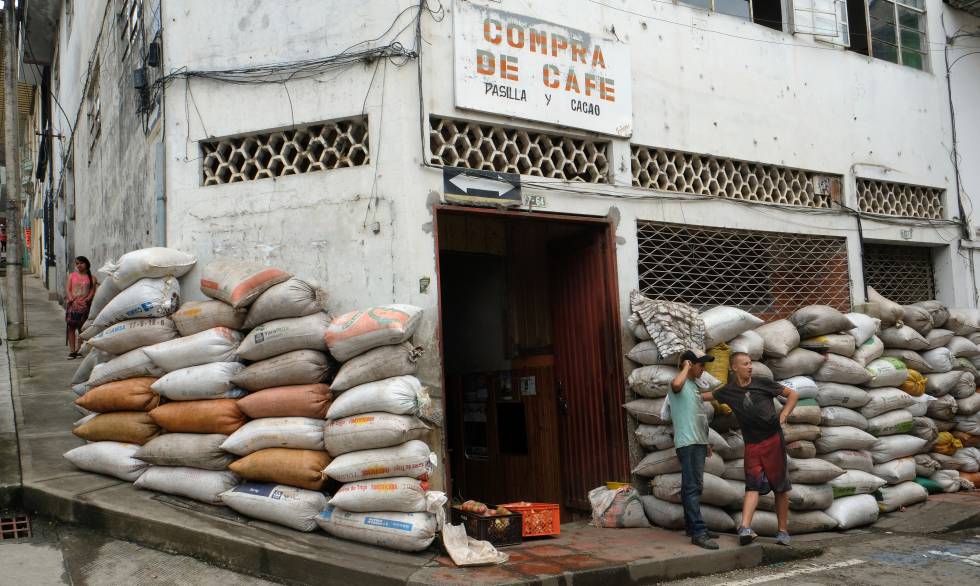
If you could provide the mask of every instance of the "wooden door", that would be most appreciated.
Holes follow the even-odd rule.
[[[564,504],[568,509],[589,510],[588,491],[609,481],[629,481],[628,452],[623,408],[624,386],[622,363],[619,354],[617,289],[615,273],[615,252],[611,243],[611,229],[604,227],[590,230],[585,236],[561,241],[551,248],[553,317],[556,391],[559,412],[561,472]]]

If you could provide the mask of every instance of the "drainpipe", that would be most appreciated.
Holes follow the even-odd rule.
[[[4,7],[5,72],[4,129],[6,180],[6,228],[8,240],[6,253],[7,265],[5,310],[7,319],[6,330],[8,340],[20,340],[26,338],[26,328],[23,299],[23,259],[22,246],[23,238],[21,216],[21,161],[17,129],[18,121],[16,84],[18,77],[17,59],[19,54],[15,2],[8,0]]]
[[[165,168],[166,162],[164,141],[161,137],[161,141],[156,146],[156,163],[155,202],[156,206],[155,213],[155,240],[156,246],[165,247],[167,244],[167,217],[166,213]],[[165,123],[161,119],[161,124]]]

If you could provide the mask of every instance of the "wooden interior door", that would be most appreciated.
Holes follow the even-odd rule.
[[[621,406],[624,395],[624,380],[618,348],[618,299],[613,248],[610,227],[590,229],[585,235],[561,241],[551,248],[553,317],[555,365],[555,388],[559,412],[561,473],[564,505],[570,509],[589,510],[588,491],[609,481],[629,481],[628,453],[624,413]]]

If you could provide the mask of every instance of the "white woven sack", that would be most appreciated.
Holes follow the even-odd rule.
[[[980,449],[973,447],[965,447],[957,450],[953,457],[953,458],[961,463],[960,471],[970,473],[980,471]]]
[[[819,369],[812,374],[812,378],[817,381],[856,385],[865,384],[871,379],[870,373],[860,364],[852,359],[834,354],[828,354],[825,360]]]
[[[268,388],[282,386],[319,383],[325,379],[330,371],[330,363],[325,353],[311,350],[298,350],[251,364],[234,376],[232,382],[236,385],[249,391],[256,391]]]
[[[789,443],[797,441],[815,441],[820,435],[821,429],[818,425],[798,424],[791,424],[787,423],[782,425],[783,434],[785,442]]]
[[[837,406],[858,409],[862,408],[870,399],[866,390],[851,385],[836,383],[818,382],[818,391],[816,399],[820,407]]]
[[[926,309],[920,306],[914,305],[903,305],[904,316],[902,320],[904,324],[914,329],[924,336],[934,327],[931,313]]]
[[[980,394],[975,393],[966,398],[957,400],[957,407],[959,415],[967,416],[976,414],[980,409]]]
[[[317,529],[316,516],[327,507],[328,499],[322,492],[284,485],[252,483],[244,483],[224,492],[220,496],[224,504],[243,515],[257,519],[267,521],[305,532],[309,532]]]
[[[848,334],[830,334],[826,335],[814,337],[801,340],[800,347],[806,349],[818,352],[828,352],[848,357],[852,357],[856,349],[854,338]]]
[[[192,301],[184,303],[179,310],[174,313],[172,318],[180,335],[185,337],[217,327],[226,327],[233,330],[242,330],[246,314],[244,310],[237,310],[228,304],[217,300],[207,300],[205,301]]]
[[[725,479],[744,481],[745,480],[744,459],[739,458],[734,460],[729,460],[724,462],[724,471],[720,476]]]
[[[99,271],[101,278],[104,274],[105,278],[99,279],[95,294],[90,304],[89,313],[89,321],[94,323],[94,318],[98,316],[110,301],[116,297],[123,289],[119,287],[111,277]],[[85,322],[89,325],[92,323]]]
[[[327,421],[324,427],[324,445],[328,453],[333,457],[353,451],[382,448],[398,445],[410,440],[421,438],[431,429],[417,417],[375,412]]]
[[[939,328],[944,326],[949,316],[949,311],[945,304],[935,300],[930,300],[926,301],[918,302],[913,305],[926,309],[930,314],[933,328]]]
[[[912,397],[913,401],[913,404],[905,408],[913,417],[922,417],[926,416],[929,402],[935,400],[936,398],[926,394],[916,397]]]
[[[812,399],[816,398],[819,390],[817,383],[811,378],[804,376],[796,376],[777,381],[780,385],[789,388],[797,393],[800,400],[807,399]]]
[[[178,333],[172,319],[168,317],[159,318],[147,318],[128,320],[113,325],[88,340],[88,344],[101,351],[116,355],[124,354],[134,349],[178,338]]]
[[[788,494],[790,508],[795,511],[802,511],[823,510],[829,507],[834,500],[833,489],[831,484],[795,484]]]
[[[168,316],[177,310],[180,301],[180,286],[175,277],[165,277],[158,279],[142,279],[122,291],[107,303],[105,307],[94,320],[92,326],[99,332],[110,326],[125,320]]]
[[[873,460],[869,451],[865,450],[850,450],[845,449],[820,454],[820,458],[845,470],[858,470],[869,473],[873,470]]]
[[[847,470],[840,476],[828,482],[832,488],[835,499],[851,496],[865,494],[872,494],[887,483],[886,481],[873,474],[860,470]]]
[[[878,440],[872,435],[853,427],[841,426],[843,427],[826,427],[822,428],[820,437],[815,440],[818,453],[822,454],[839,450],[859,450],[870,449]]]
[[[893,486],[885,486],[878,490],[881,498],[878,504],[881,512],[891,512],[916,503],[926,501],[928,497],[928,493],[926,489],[920,485],[914,482],[906,482]]]
[[[930,477],[930,479],[937,483],[943,491],[945,493],[954,493],[960,491],[960,479],[959,472],[955,470],[937,470]]]
[[[152,247],[131,251],[121,256],[117,262],[108,262],[101,268],[100,272],[110,275],[119,288],[126,288],[140,279],[151,278],[159,278],[168,276],[181,277],[192,269],[196,261],[194,256],[174,249],[161,247]]]
[[[237,309],[248,307],[267,289],[290,278],[290,274],[277,268],[239,259],[223,257],[217,257],[202,268],[200,282],[201,292],[209,297],[225,302]]]
[[[718,306],[705,311],[701,315],[705,325],[705,349],[709,349],[722,343],[726,343],[744,333],[762,325],[764,321],[749,313],[735,307]]]
[[[243,329],[251,329],[256,326],[270,321],[287,318],[301,317],[322,311],[326,307],[327,293],[314,281],[309,281],[293,277],[281,283],[272,286],[259,295],[249,307],[247,317],[243,325]]]
[[[859,346],[856,347],[855,352],[851,355],[852,359],[863,366],[867,366],[871,362],[875,360],[881,356],[885,349],[884,344],[878,336],[872,336]]]
[[[929,443],[935,442],[938,438],[939,430],[935,420],[927,417],[913,417],[912,427],[908,434],[922,439]]]
[[[936,460],[927,454],[917,454],[914,458],[916,465],[916,476],[927,478],[931,477],[935,472],[941,469],[941,464]]]
[[[645,325],[639,315],[634,312],[630,314],[627,320],[627,327],[636,339],[641,341],[650,340],[651,337]]]
[[[764,363],[752,361],[751,377],[760,378],[771,381],[776,380],[771,370]]]
[[[384,306],[373,307],[345,314],[333,319],[326,332],[326,341],[330,352],[336,360],[343,362],[368,350],[384,345],[399,344],[410,339],[421,321],[422,309],[415,306],[403,304],[395,304]]]
[[[670,386],[673,379],[679,372],[677,368],[670,366],[652,365],[638,368],[632,371],[627,379],[630,388],[637,394],[643,397],[654,398],[663,398],[670,390]]]
[[[925,335],[928,345],[928,349],[933,349],[947,346],[955,335],[951,330],[939,328],[935,328]]]
[[[665,401],[662,397],[658,399],[639,399],[628,402],[624,406],[629,414],[633,416],[638,422],[653,425],[663,425],[671,423],[669,417],[665,419],[661,415],[663,414]]]
[[[644,511],[649,521],[653,524],[663,528],[680,530],[685,528],[684,513],[682,505],[662,500],[650,495],[640,496]],[[703,519],[709,530],[727,532],[735,529],[736,524],[728,514],[723,509],[702,503],[699,508]]]
[[[825,305],[810,305],[799,308],[789,317],[789,321],[797,328],[802,338],[807,338],[851,330],[857,326],[844,315],[832,307]]]
[[[142,349],[155,364],[167,372],[171,372],[184,368],[215,362],[229,362],[236,361],[237,355],[236,351],[241,339],[241,333],[224,327],[217,327],[190,336],[164,342]]]
[[[142,348],[133,350],[104,363],[95,366],[86,384],[90,388],[107,383],[131,378],[147,376],[159,377],[165,372],[151,361]]]
[[[980,310],[969,308],[950,308],[948,320],[944,325],[946,329],[953,331],[956,335],[964,336],[968,336],[973,333],[980,331]]]
[[[899,458],[913,456],[918,453],[926,446],[927,442],[920,438],[909,435],[894,435],[878,438],[869,449],[872,455],[873,461],[877,464],[890,461]]]
[[[415,478],[429,474],[437,464],[436,456],[425,442],[418,440],[411,440],[402,444],[387,448],[356,451],[340,455],[334,458],[323,472],[331,478],[340,482],[350,482],[375,478],[384,478],[401,476]]]
[[[675,448],[671,447],[665,449],[649,453],[633,468],[632,473],[637,475],[651,478],[663,474],[675,473],[681,471],[681,465],[676,453]]]
[[[915,403],[912,397],[900,389],[887,387],[872,389],[867,392],[869,399],[865,405],[861,407],[860,411],[863,416],[869,419],[894,410],[903,409]]]
[[[227,398],[236,398],[242,394],[231,381],[232,377],[243,369],[244,365],[238,362],[214,362],[173,371],[160,378],[152,384],[151,388],[162,396],[170,400],[193,400]]]
[[[871,474],[883,480],[890,485],[894,485],[914,480],[916,475],[915,457],[904,457],[875,465]]]
[[[678,355],[673,355],[665,357],[661,355],[655,343],[651,340],[646,340],[634,345],[627,354],[627,358],[641,365],[676,365]]]
[[[912,350],[896,349],[885,349],[882,355],[884,357],[896,358],[902,361],[906,368],[915,370],[921,373],[923,369],[928,369],[928,364],[922,358],[918,352]]]
[[[976,377],[970,372],[959,372],[960,376],[956,383],[952,388],[949,393],[953,398],[958,400],[967,398],[976,393]]]
[[[338,419],[368,412],[384,412],[399,415],[413,415],[418,416],[429,409],[430,400],[426,389],[415,376],[405,375],[363,384],[346,391],[334,398],[327,413],[327,419]]]
[[[329,502],[333,506],[348,511],[357,512],[388,511],[409,513],[414,512],[423,512],[436,513],[446,502],[447,498],[443,492],[429,491],[424,487],[428,484],[416,479],[405,477],[388,478],[356,481],[348,483],[339,488]]]
[[[369,382],[405,375],[416,375],[418,368],[418,361],[423,353],[423,348],[419,346],[413,346],[409,341],[401,344],[382,346],[368,351],[351,359],[342,365],[330,384],[331,389],[335,394]]]
[[[871,380],[866,383],[868,387],[874,388],[885,387],[896,387],[905,383],[909,376],[907,368],[903,362],[895,358],[879,358],[871,362],[867,365],[867,369],[871,376]]]
[[[285,448],[323,451],[324,447],[323,439],[324,427],[322,420],[303,417],[274,417],[256,419],[246,423],[229,436],[220,446],[226,451],[241,456],[245,456],[259,450],[270,448]]]
[[[330,323],[330,318],[322,311],[302,317],[278,319],[255,326],[244,338],[238,348],[237,353],[241,358],[252,361],[258,361],[293,351],[306,349],[321,351],[327,350],[324,335]]]
[[[812,374],[823,365],[826,359],[825,356],[813,351],[800,348],[795,348],[784,357],[769,359],[766,363],[773,375],[777,379],[782,379]]]
[[[904,308],[900,305],[884,297],[871,287],[867,287],[868,300],[876,306],[881,320],[882,327],[887,327],[902,321],[904,314]]]
[[[426,550],[435,538],[438,527],[436,515],[428,513],[377,512],[361,513],[342,510],[328,504],[325,510],[316,517],[317,524],[328,534],[336,537],[402,551],[414,552]]]
[[[847,426],[856,428],[867,432],[868,423],[867,419],[859,412],[846,407],[836,406],[821,407],[821,425],[825,427],[836,427]]]
[[[973,342],[967,338],[960,336],[954,336],[946,346],[947,349],[956,357],[965,357],[967,358],[980,355],[980,348]]]
[[[155,491],[184,497],[215,505],[223,504],[221,494],[238,484],[241,479],[231,471],[221,471],[205,470],[187,467],[152,466],[133,483],[136,488]]]
[[[795,511],[789,516],[787,530],[793,535],[831,531],[837,528],[837,521],[822,511]],[[778,530],[778,519],[776,514],[770,511],[760,510],[753,515],[752,530],[759,535],[766,537],[776,537]],[[741,512],[734,512],[729,514],[736,525],[741,522]]]
[[[673,447],[673,431],[671,426],[665,425],[651,425],[642,423],[637,425],[634,434],[640,446],[644,449],[650,451],[655,451],[662,450]]]
[[[749,330],[741,334],[728,342],[729,347],[732,352],[741,352],[749,355],[754,362],[762,359],[764,352],[764,341],[760,335],[753,330]]]
[[[220,446],[228,436],[222,434],[166,433],[153,438],[138,449],[135,457],[151,465],[164,466],[178,466],[198,468],[208,470],[224,470],[237,458],[221,449]]]
[[[98,365],[112,360],[116,356],[97,349],[93,349],[87,353],[72,377],[71,384],[74,385],[85,383],[89,378],[93,369]]]
[[[764,355],[771,357],[785,357],[790,351],[799,346],[800,340],[800,335],[796,328],[789,320],[781,319],[765,324],[754,329],[754,331],[762,337],[764,341]]]
[[[949,349],[944,347],[923,351],[921,354],[923,359],[927,364],[929,368],[924,371],[925,374],[934,373],[942,373],[951,371],[955,365],[955,359]]]
[[[941,397],[950,393],[960,382],[963,373],[959,371],[953,371],[949,372],[930,374],[926,377],[926,392],[935,397]]]
[[[877,437],[900,434],[911,434],[914,426],[914,418],[911,413],[904,409],[900,409],[887,412],[877,416],[868,419],[868,432]]]
[[[865,314],[855,313],[848,313],[844,315],[855,327],[847,332],[853,337],[857,346],[862,345],[878,331],[881,323],[880,319]]]
[[[722,507],[730,506],[738,501],[740,497],[724,479],[706,472],[703,478],[703,490],[701,496],[701,502]],[[656,476],[651,483],[653,488],[653,493],[657,498],[671,502],[682,503],[681,490],[681,473],[674,473]]]
[[[744,457],[744,442],[740,431],[736,430],[731,430],[722,436],[728,446],[728,449],[717,450],[719,454],[726,460],[736,459]]]
[[[955,399],[948,395],[937,397],[937,399],[927,404],[927,416],[934,419],[943,420],[952,420],[958,412],[958,405]]]
[[[896,327],[884,327],[880,329],[878,336],[884,344],[885,348],[897,348],[918,351],[926,350],[930,345],[925,338],[911,327],[905,325]]]
[[[845,473],[845,471],[841,468],[833,464],[817,458],[809,459],[791,459],[789,466],[789,478],[792,483],[809,484],[824,484]]]
[[[77,468],[89,472],[111,476],[129,482],[136,481],[144,472],[148,468],[148,464],[134,457],[140,446],[132,444],[109,441],[101,441],[86,444],[72,449],[65,453],[64,457]]]
[[[878,519],[879,509],[875,497],[869,494],[838,498],[824,512],[836,520],[840,530],[846,530],[868,525],[875,523]]]

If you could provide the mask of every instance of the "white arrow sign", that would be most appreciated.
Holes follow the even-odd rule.
[[[471,176],[463,174],[459,174],[448,181],[467,194],[472,189],[487,192],[494,193],[499,197],[503,196],[516,188],[513,184],[498,180],[489,178]]]

